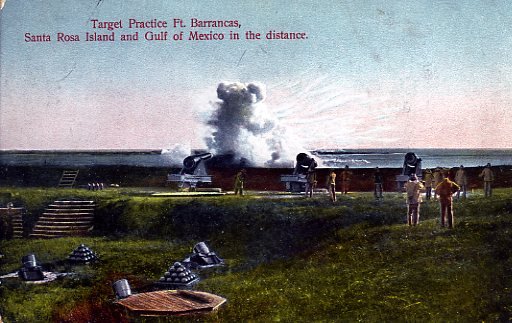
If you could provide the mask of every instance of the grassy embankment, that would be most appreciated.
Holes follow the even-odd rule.
[[[114,190],[95,192],[77,190],[1,189],[13,193],[13,199],[27,208],[28,218],[33,220],[45,205],[59,197],[87,197],[97,201],[95,237],[45,240],[29,239],[2,241],[0,250],[5,256],[1,261],[0,275],[19,269],[21,256],[34,252],[45,268],[61,271],[74,271],[76,276],[39,286],[10,281],[0,286],[0,312],[6,322],[58,321],[79,322],[93,318],[99,322],[120,320],[120,315],[111,304],[114,297],[111,285],[116,279],[127,278],[134,292],[144,291],[161,276],[169,265],[186,257],[195,243],[206,240],[211,248],[228,263],[226,267],[199,273],[202,280],[195,288],[227,297],[228,301],[218,312],[200,319],[215,321],[284,321],[291,322],[312,321],[491,321],[512,319],[512,189],[497,190],[495,196],[486,199],[476,194],[470,198],[456,203],[456,228],[452,230],[439,228],[438,207],[434,201],[422,204],[421,225],[411,228],[403,225],[405,209],[403,196],[389,192],[382,201],[375,201],[369,193],[357,193],[341,199],[333,206],[324,195],[310,199],[249,196],[243,198],[231,196],[202,198],[156,198]],[[84,243],[100,255],[102,261],[90,266],[72,267],[62,262],[79,243]],[[174,318],[177,322],[190,319]]]

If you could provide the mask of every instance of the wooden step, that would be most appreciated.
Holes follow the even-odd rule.
[[[47,234],[51,234],[68,235],[76,233],[86,233],[91,230],[92,230],[93,226],[89,226],[81,228],[70,227],[66,228],[66,227],[59,228],[49,227],[38,227],[34,228],[33,233],[33,234],[42,233]]]
[[[79,170],[64,170],[62,173],[61,177],[58,184],[58,187],[71,188],[72,188],[75,183],[76,179],[78,176]]]
[[[59,217],[63,217],[84,216],[91,216],[95,213],[91,212],[48,212],[43,212],[42,216],[48,216],[57,218]]]
[[[81,206],[79,205],[88,206],[93,206],[96,204],[93,202],[81,202],[81,203],[70,201],[66,201],[58,203],[55,203],[58,201],[56,201],[49,205],[49,207],[53,207],[58,206],[56,207],[73,206]]]
[[[93,210],[95,207],[95,205],[67,205],[57,206],[53,205],[47,207],[46,210],[55,210],[59,211],[74,210],[82,210],[80,209],[87,210]]]
[[[52,202],[55,204],[75,204],[88,203],[92,204],[96,203],[92,200],[77,200],[70,199],[66,200],[56,200]]]
[[[45,208],[45,213],[78,213],[82,212],[89,213],[94,211],[94,208],[65,208],[61,209],[55,208],[47,208],[46,210]]]
[[[69,234],[78,233],[86,233],[93,227],[90,225],[78,226],[72,225],[74,226],[58,226],[60,227],[52,226],[39,226],[38,224],[38,226],[34,228],[32,232],[35,233],[65,233]]]
[[[94,222],[94,214],[95,202],[90,200],[58,200],[51,203],[40,216],[29,237],[40,238],[50,238],[66,236],[85,235],[92,230]]]
[[[96,205],[93,203],[88,203],[90,202],[84,203],[74,203],[70,202],[62,203],[57,203],[53,202],[53,203],[47,206],[50,208],[60,208],[79,207],[93,207]]]
[[[37,227],[42,226],[70,226],[74,225],[77,226],[81,226],[86,225],[91,226],[91,221],[89,220],[80,220],[55,221],[42,220],[38,221],[36,225]]]
[[[63,218],[71,218],[90,217],[94,217],[94,212],[78,212],[58,213],[51,213],[45,212],[41,214],[40,218],[44,218],[45,217],[58,219]]]
[[[0,208],[0,215],[3,217],[7,217],[10,228],[8,229],[12,234],[12,239],[19,238],[23,238],[23,217],[26,209],[19,207],[12,207],[10,208]]]
[[[94,216],[92,214],[88,216],[85,215],[81,216],[44,216],[40,217],[38,221],[52,221],[56,222],[63,221],[90,221],[94,220]]]
[[[85,236],[89,234],[87,233],[79,233],[67,234],[47,233],[33,233],[29,236],[32,238],[41,239],[48,239],[61,238],[73,236]]]

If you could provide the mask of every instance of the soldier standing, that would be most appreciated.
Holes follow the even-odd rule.
[[[305,195],[311,197],[313,196],[313,192],[315,188],[317,183],[317,179],[316,172],[317,163],[314,158],[311,158],[310,164],[308,168],[308,171],[306,175],[306,184]]]
[[[460,189],[460,188],[456,183],[451,181],[446,175],[443,180],[437,185],[435,189],[436,193],[439,197],[441,212],[441,224],[444,228],[447,220],[449,228],[453,228],[454,224],[454,218],[452,204],[452,195]]]
[[[455,177],[455,181],[461,188],[457,193],[456,197],[459,201],[461,189],[462,191],[463,195],[463,199],[467,197],[467,177],[466,172],[463,165],[460,165],[460,166],[456,173]]]
[[[246,173],[245,169],[242,169],[236,174],[235,179],[234,189],[234,193],[236,196],[239,192],[241,196],[245,193],[243,192],[244,188],[244,184],[246,177]]]
[[[306,176],[306,183],[305,196],[308,197],[308,196],[311,197],[313,196],[313,192],[317,182],[316,175],[316,171],[314,168],[310,167]]]
[[[491,168],[491,164],[489,162],[484,169],[482,171],[479,176],[483,178],[484,182],[484,193],[485,197],[490,197],[492,194],[492,181],[494,181],[494,174]]]
[[[375,198],[382,198],[383,196],[383,178],[381,173],[378,166],[377,168],[376,166],[374,177],[374,194]]]
[[[336,172],[335,174],[334,170],[331,170],[329,174],[328,180],[327,183],[331,201],[334,202],[336,201],[336,193],[335,188]]]
[[[424,189],[424,185],[420,182],[415,174],[412,174],[409,179],[405,185],[405,189],[407,196],[407,207],[408,205],[407,214],[407,222],[409,226],[413,225],[414,226],[419,223],[419,215],[421,199],[421,193]]]
[[[342,180],[342,193],[344,194],[348,194],[348,192],[352,175],[352,173],[349,169],[349,165],[345,165],[345,169],[343,170],[341,174]]]
[[[432,187],[433,181],[433,175],[431,170],[430,169],[426,169],[425,174],[423,178],[425,183],[426,197],[427,200],[430,200],[431,196]]]

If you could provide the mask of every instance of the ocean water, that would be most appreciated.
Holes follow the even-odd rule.
[[[512,149],[498,150],[490,149],[383,149],[331,150],[323,149],[309,152],[320,162],[322,167],[342,168],[346,165],[352,168],[402,168],[406,152],[414,152],[422,161],[422,168],[449,167],[456,167],[460,165],[467,167],[483,166],[490,162],[493,166],[502,165],[512,165]],[[181,167],[183,159],[154,149],[153,151],[89,151],[85,152],[65,151],[0,151],[0,166],[48,166],[71,167],[114,165],[150,167]]]
[[[489,163],[494,166],[503,165],[512,165],[512,149],[499,150],[483,149],[382,149],[360,149],[356,150],[319,150],[315,153],[323,162],[324,166],[338,168],[347,165],[352,168],[370,168],[374,167],[387,168],[400,168],[403,166],[405,154],[409,152],[415,153],[417,157],[421,159],[422,164],[422,168],[449,167],[456,167],[463,165],[466,167],[473,167],[484,166]]]

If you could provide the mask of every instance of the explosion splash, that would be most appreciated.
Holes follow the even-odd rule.
[[[234,156],[234,160],[245,160],[247,164],[255,166],[280,167],[293,165],[296,154],[305,151],[287,129],[280,125],[278,120],[264,104],[265,94],[265,88],[262,84],[254,83],[219,83],[217,90],[217,97],[221,100],[212,104],[215,109],[207,123],[213,130],[210,137],[206,138],[206,143],[209,149],[216,155],[229,155]]]

